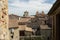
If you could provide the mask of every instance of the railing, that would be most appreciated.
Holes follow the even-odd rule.
[[[20,40],[44,40],[46,39],[42,36],[20,36]]]

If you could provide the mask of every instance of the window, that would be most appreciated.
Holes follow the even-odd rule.
[[[11,28],[10,31],[11,34],[14,35],[14,29]]]
[[[14,36],[14,29],[12,27],[10,30],[11,35],[12,33],[11,38],[15,37]]]
[[[19,34],[19,36],[25,36],[25,32],[24,31],[20,31]]]
[[[25,23],[19,22],[18,25],[25,25]]]

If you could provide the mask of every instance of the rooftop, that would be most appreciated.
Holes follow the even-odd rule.
[[[48,25],[40,25],[40,28],[43,29],[50,29],[52,28],[48,27]]]

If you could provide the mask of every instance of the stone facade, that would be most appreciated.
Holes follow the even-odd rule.
[[[0,0],[0,40],[9,40],[9,36],[8,25],[8,0]]]
[[[19,32],[18,25],[18,21],[20,17],[21,16],[19,16],[12,14],[10,15],[9,16],[9,25],[8,23],[9,32],[10,40],[19,40]]]
[[[33,30],[31,29],[33,28],[27,27],[27,25],[26,24],[30,18],[24,17],[22,17],[22,18],[16,15],[11,15],[13,14],[9,15],[9,28],[10,36],[10,40],[20,40],[21,36],[27,36],[32,35]]]
[[[37,10],[36,15],[34,15],[34,17],[33,17],[29,20],[28,24],[26,24],[34,30],[34,33],[35,35],[40,35],[41,36],[41,33],[43,33],[44,31],[41,31],[41,30],[47,30],[47,31],[45,31],[46,33],[48,30],[50,30],[47,34],[48,36],[48,33],[50,33],[51,29],[48,25],[47,23],[48,23],[48,15],[45,14],[43,11],[40,13]],[[42,25],[42,28],[41,28],[41,25]],[[46,26],[43,26],[43,25],[46,25]],[[43,28],[46,28],[46,29],[43,29]],[[45,35],[44,33],[43,35]],[[49,28],[50,28],[50,29]]]
[[[10,30],[10,35],[11,37],[10,37],[10,40],[20,40],[22,36],[42,36],[42,35],[45,35],[46,39],[48,39],[48,38],[50,34],[48,35],[48,33],[50,33],[51,32],[51,28],[50,27],[49,28],[46,21],[49,19],[47,18],[48,16],[42,11],[42,13],[41,14],[39,12],[36,12],[36,15],[33,16],[21,16],[20,18],[19,16],[16,15],[9,15],[9,30]],[[26,12],[24,12],[24,15],[26,14]],[[41,26],[41,25],[44,25],[44,26]],[[47,26],[45,26],[46,24]],[[46,37],[46,35],[48,36]],[[44,28],[46,28],[44,29]],[[17,18],[18,18],[18,19]],[[45,31],[44,30],[45,30]],[[46,34],[45,34],[46,33]],[[22,39],[23,39],[23,38]]]
[[[19,40],[19,29],[15,27],[11,28],[13,27],[9,28],[9,30],[10,40]]]

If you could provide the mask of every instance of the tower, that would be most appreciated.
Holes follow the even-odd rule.
[[[45,14],[43,10],[41,14],[43,17]]]
[[[40,15],[39,14],[38,10],[36,13],[36,16]]]
[[[25,11],[23,15],[25,17],[29,16],[28,13],[28,11]]]
[[[9,40],[9,36],[8,25],[8,0],[0,0],[0,40]]]

